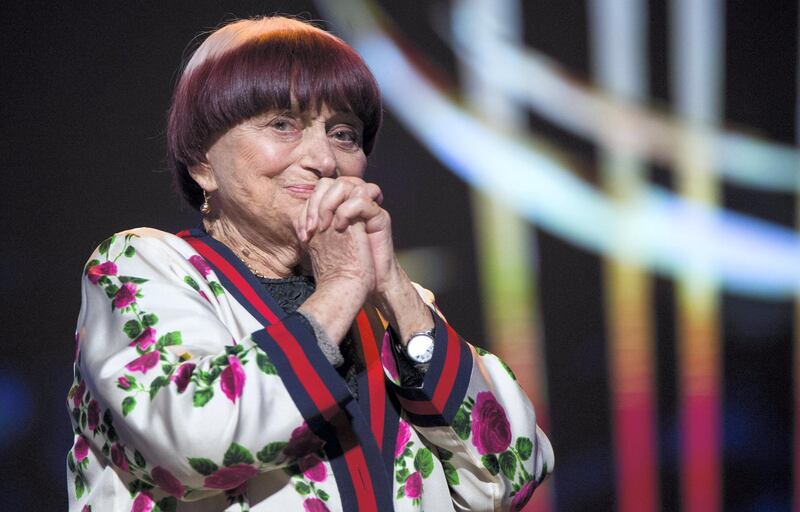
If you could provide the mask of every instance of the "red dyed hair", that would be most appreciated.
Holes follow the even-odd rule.
[[[234,22],[224,26],[213,33],[198,47],[184,70],[175,90],[168,118],[167,135],[168,157],[174,171],[176,183],[188,203],[198,210],[203,200],[203,191],[189,174],[188,167],[205,161],[205,153],[216,137],[245,120],[270,110],[298,108],[302,111],[321,108],[323,104],[334,110],[354,113],[363,123],[363,151],[368,155],[372,150],[382,117],[380,92],[374,77],[358,54],[340,39],[305,22],[284,17],[268,17]]]

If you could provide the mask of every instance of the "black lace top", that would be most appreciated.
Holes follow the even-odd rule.
[[[306,276],[292,276],[285,278],[258,278],[265,288],[287,314],[294,313],[315,290],[315,283],[312,277]],[[344,362],[335,368],[344,379],[352,395],[357,398],[357,376],[363,366],[349,332],[339,346]]]

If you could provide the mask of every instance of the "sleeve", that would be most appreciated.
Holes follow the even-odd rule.
[[[420,386],[404,386],[396,377],[396,369],[384,366],[388,380],[393,387],[406,417],[421,436],[437,449],[456,510],[519,510],[530,498],[535,489],[554,468],[554,456],[550,442],[537,425],[534,409],[509,367],[496,356],[461,339],[440,313],[429,291],[417,288],[422,297],[435,311],[435,341],[433,357]]]
[[[313,447],[304,416],[292,400],[276,365],[254,340],[270,344],[274,329],[260,329],[256,320],[235,310],[239,303],[225,298],[226,293],[200,255],[186,256],[162,238],[131,233],[112,236],[96,250],[84,271],[82,308],[78,324],[78,357],[76,361],[76,382],[69,394],[77,434],[101,457],[121,471],[134,486],[157,487],[174,496],[194,499],[237,487],[258,474],[286,465],[295,443]],[[306,323],[291,318],[279,326],[280,335],[313,336]],[[350,399],[350,395],[333,397],[336,402]]]

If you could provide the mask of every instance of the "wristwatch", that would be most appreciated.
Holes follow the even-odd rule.
[[[410,335],[409,339],[405,346],[404,350],[405,354],[411,362],[418,364],[428,363],[432,358],[434,350],[434,329],[429,329],[431,330],[414,332]]]

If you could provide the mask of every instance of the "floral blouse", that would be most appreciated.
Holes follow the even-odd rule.
[[[554,466],[549,439],[536,427],[534,410],[509,368],[499,358],[460,339],[441,315],[436,315],[434,355],[420,387],[401,386],[390,331],[375,310],[365,307],[357,316],[351,332],[363,364],[356,399],[320,350],[312,331],[297,313],[286,314],[228,248],[198,228],[173,235],[144,227],[114,235],[100,244],[85,267],[76,340],[75,378],[67,399],[75,438],[67,457],[69,502],[71,512],[232,511],[302,510],[309,511],[519,510]],[[435,309],[432,294],[419,287],[422,297]]]

